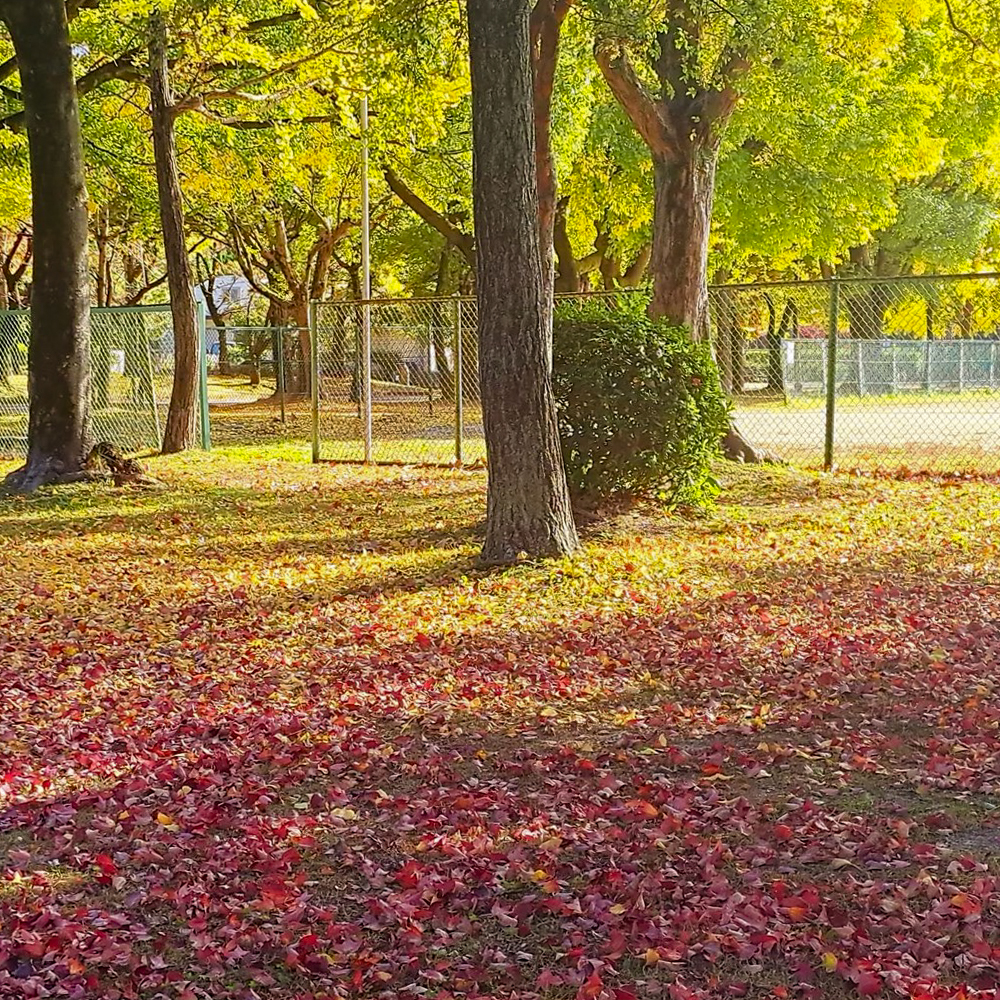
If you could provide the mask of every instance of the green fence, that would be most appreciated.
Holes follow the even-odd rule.
[[[710,289],[713,347],[724,384],[732,397],[736,422],[747,438],[786,461],[808,467],[1000,473],[1000,276],[959,275],[714,286]],[[405,463],[466,464],[485,460],[478,387],[477,314],[475,299],[453,298],[316,303],[313,308],[313,452],[316,459]],[[591,295],[609,309],[617,308],[624,297],[649,293],[625,290]]]
[[[750,439],[788,461],[809,466],[892,471],[966,472],[993,475],[1000,467],[1000,275],[976,274],[753,284],[714,287],[710,291],[714,346],[723,381],[733,397],[738,425]]]
[[[169,305],[97,308],[91,311],[91,362],[90,385],[93,434],[98,440],[108,440],[130,452],[159,449],[173,382],[173,332]],[[0,311],[0,456],[18,458],[26,453],[28,425],[28,348],[30,340],[30,313],[26,311]],[[201,405],[198,412],[199,442],[208,446],[205,364],[201,364]]]

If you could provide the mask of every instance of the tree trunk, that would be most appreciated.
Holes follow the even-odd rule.
[[[185,241],[185,225],[174,130],[174,111],[168,73],[166,21],[158,10],[149,17],[150,92],[153,142],[159,204],[172,313],[174,345],[174,368],[172,392],[165,427],[162,449],[164,453],[180,452],[193,445],[196,425],[198,377],[198,336],[192,274]]]
[[[654,182],[655,196],[652,251],[653,293],[650,309],[651,315],[688,328],[696,341],[707,341],[709,337],[708,293],[706,280],[709,241],[717,159],[717,149],[688,140],[674,157],[654,156]]]
[[[202,282],[201,288],[205,301],[207,310],[216,328],[219,346],[218,359],[218,373],[223,376],[229,375],[230,371],[229,358],[229,348],[225,317],[219,308],[215,298],[215,275]]]
[[[557,180],[551,142],[552,103],[562,26],[570,7],[571,0],[537,0],[529,18],[533,80],[532,88],[537,198],[538,206],[539,248],[548,321],[550,328],[555,286],[554,231],[557,208]],[[551,328],[548,334],[551,365]]]
[[[872,340],[883,339],[885,314],[889,301],[888,287],[883,284],[875,284],[870,287],[864,287],[849,293],[847,297],[847,307],[850,335],[858,339]]]
[[[548,343],[552,317],[547,312],[539,243],[537,181],[535,168],[528,0],[468,0],[468,20],[473,103],[474,205],[478,241],[479,359],[482,402],[489,471],[486,536],[481,558],[488,564],[510,564],[522,556],[557,556],[572,553],[578,544],[562,460],[551,380]]]
[[[581,291],[581,283],[579,270],[567,229],[567,217],[570,198],[569,196],[559,199],[554,220],[553,238],[557,264],[557,272],[554,291],[565,293],[577,293]]]
[[[7,488],[26,491],[47,483],[81,476],[90,443],[89,383],[90,346],[87,194],[72,53],[64,0],[0,0],[0,16],[8,27],[18,60],[29,143],[33,205],[34,270],[29,357],[29,409],[28,454],[25,466],[7,478]]]

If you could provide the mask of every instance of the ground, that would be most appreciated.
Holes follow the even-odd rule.
[[[1000,486],[971,481],[853,479],[779,470],[721,470],[720,506],[705,513],[637,509],[593,521],[578,560],[485,573],[474,562],[485,487],[482,472],[311,467],[263,449],[151,460],[162,490],[91,484],[0,505],[0,997],[545,998],[987,997],[1000,985],[1000,588],[996,585]]]

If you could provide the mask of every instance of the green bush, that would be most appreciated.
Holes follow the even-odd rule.
[[[692,343],[685,331],[647,318],[643,296],[632,296],[630,301],[591,300],[558,304],[554,326],[554,384],[564,459],[571,492],[578,498],[605,498],[615,495],[655,494],[673,504],[702,502],[714,489],[709,467],[729,422],[729,406],[707,345]]]

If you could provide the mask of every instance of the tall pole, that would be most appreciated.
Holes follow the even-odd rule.
[[[369,125],[368,99],[365,95],[361,102],[362,153],[362,336],[364,450],[366,463],[370,464],[373,459],[372,418],[372,350],[371,321],[370,201],[369,180],[369,157],[368,134]]]

